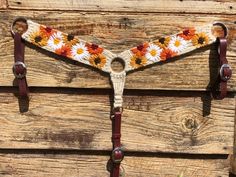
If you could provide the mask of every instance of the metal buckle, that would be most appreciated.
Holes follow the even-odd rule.
[[[230,70],[231,73],[232,72],[232,70],[229,64],[223,64],[220,69],[220,77],[223,81],[227,81],[231,78],[231,74],[230,72],[230,75],[225,75],[224,73],[224,69],[227,68]]]
[[[23,62],[19,61],[18,61],[14,63],[13,66],[13,72],[15,76],[17,79],[21,79],[25,77],[26,75],[26,66]],[[23,68],[23,72],[22,73],[18,73],[16,72],[16,68],[17,66],[21,66]]]
[[[112,158],[113,163],[121,163],[121,161],[122,161],[124,157],[124,153],[121,147],[116,147],[112,152],[111,158]]]

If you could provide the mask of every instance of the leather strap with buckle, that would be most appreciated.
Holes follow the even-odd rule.
[[[121,140],[120,142],[121,136],[121,117],[122,113],[120,109],[116,109],[114,112],[114,115],[112,119],[113,123],[112,128],[112,134],[113,150],[111,155],[111,159],[113,163],[112,168],[112,177],[119,177],[120,175],[120,167],[121,161],[122,161],[124,157],[124,153],[121,146]]]
[[[220,69],[219,73],[220,83],[219,82],[220,88],[220,93],[217,97],[218,99],[222,99],[226,97],[227,93],[227,83],[230,78],[231,78],[232,74],[232,70],[229,64],[228,63],[226,56],[227,46],[227,39],[225,38],[218,38],[219,43],[218,54],[219,52]]]
[[[21,34],[17,33],[15,33],[14,36],[14,59],[15,63],[13,65],[13,72],[18,83],[19,91],[19,96],[22,97],[28,97],[28,92],[29,94],[28,87],[26,77],[26,75],[27,71],[26,66],[24,62],[24,51],[25,47],[24,43],[23,43],[21,38]]]

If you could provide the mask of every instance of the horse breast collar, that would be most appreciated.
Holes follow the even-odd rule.
[[[114,115],[112,116],[113,124],[112,138],[113,148],[111,158],[113,165],[111,175],[113,177],[118,177],[120,174],[120,164],[123,159],[124,155],[120,140],[121,134],[120,132],[121,128],[122,100],[126,74],[130,71],[138,69],[150,65],[172,59],[173,57],[187,53],[201,47],[211,44],[218,40],[219,45],[219,59],[221,67],[219,72],[220,84],[220,90],[221,92],[218,98],[224,98],[226,94],[227,82],[231,76],[232,72],[226,58],[226,52],[227,42],[225,38],[217,38],[212,31],[212,25],[220,25],[224,30],[226,36],[227,32],[226,27],[221,23],[210,24],[202,27],[189,27],[184,29],[178,33],[173,35],[163,37],[157,40],[150,42],[146,42],[136,47],[124,51],[118,54],[115,54],[108,50],[95,44],[87,42],[83,40],[57,30],[34,22],[23,18],[19,18],[14,21],[12,27],[18,20],[22,20],[27,23],[27,30],[22,35],[19,33],[14,33],[11,28],[11,31],[14,36],[15,52],[15,63],[13,66],[13,71],[18,81],[20,96],[27,96],[28,94],[26,78],[26,67],[24,63],[24,45],[21,41],[21,37],[26,41],[46,50],[90,66],[110,74],[110,76],[114,91],[114,100],[113,105]],[[124,69],[120,72],[114,71],[111,66],[112,60],[119,58],[124,64]]]

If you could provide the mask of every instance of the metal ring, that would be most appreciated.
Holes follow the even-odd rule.
[[[111,71],[114,73],[121,73],[125,71],[127,67],[126,65],[127,65],[125,60],[121,57],[117,56],[115,56],[110,62],[109,64],[110,66]],[[123,69],[120,71],[114,71],[114,69],[112,67],[112,63],[115,59],[116,60],[122,65]]]
[[[11,25],[10,30],[12,35],[15,36],[15,31],[14,33],[13,28],[17,21],[22,21],[26,23],[28,26],[27,21],[27,19],[23,17],[19,17],[15,19]]]
[[[224,23],[220,22],[215,22],[214,21],[213,26],[221,26],[224,31],[224,37],[226,38],[228,35],[228,29],[225,25]]]
[[[118,112],[123,113],[123,107],[114,107],[111,113],[110,117],[111,121],[115,116],[115,113]]]
[[[114,107],[113,109],[113,113],[117,112],[121,112],[122,114],[123,110],[123,107]]]

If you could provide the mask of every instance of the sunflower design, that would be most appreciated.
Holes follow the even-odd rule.
[[[55,50],[55,53],[59,55],[67,57],[71,57],[71,48],[69,46],[65,45],[64,45],[62,47]]]
[[[157,45],[161,48],[163,48],[167,47],[170,41],[170,37],[166,37],[166,38],[163,37],[158,40],[153,43]]]
[[[163,50],[160,55],[161,61],[164,61],[173,57],[177,55],[177,53],[167,48]]]
[[[183,32],[177,35],[186,40],[190,40],[194,37],[196,29],[195,31],[195,28],[185,28],[187,29],[183,30]]]
[[[170,49],[174,52],[178,53],[182,51],[187,47],[187,43],[182,37],[178,36],[173,36],[170,41],[168,47]]]
[[[146,57],[142,56],[133,55],[131,59],[130,64],[134,69],[141,67],[147,64],[147,60]]]
[[[209,42],[209,37],[203,32],[196,34],[192,39],[192,44],[197,47],[202,47],[208,44]]]
[[[160,54],[162,50],[160,47],[154,44],[150,44],[148,48],[147,47],[147,52],[145,56],[147,59],[148,60],[152,61],[154,62],[159,61],[160,57]]]
[[[63,41],[66,45],[71,46],[72,46],[79,42],[74,36],[69,34],[70,35],[63,34]]]
[[[132,49],[131,48],[132,53],[136,55],[137,56],[144,56],[146,54],[147,50],[147,49],[149,46],[149,44],[147,43],[143,43],[145,44],[142,44]]]
[[[52,37],[51,35],[48,41],[48,46],[53,50],[59,49],[60,48],[64,45],[62,33],[61,32],[57,32],[53,34],[52,33]]]
[[[52,28],[41,25],[40,26],[40,33],[41,33],[48,38],[56,31],[52,29]]]
[[[91,65],[100,69],[106,64],[106,57],[102,54],[95,54],[90,56],[89,61]]]
[[[86,47],[87,47],[90,54],[101,54],[103,52],[103,48],[102,48],[95,44],[88,44],[87,42]]]
[[[86,58],[86,59],[90,57],[90,55],[87,48],[84,43],[80,43],[82,42],[75,44],[77,45],[72,46],[72,56],[77,60],[81,60]]]
[[[36,45],[41,47],[46,45],[47,43],[47,37],[45,36],[41,33],[39,32],[41,31],[36,31],[34,32],[29,35],[30,41],[31,42]]]

